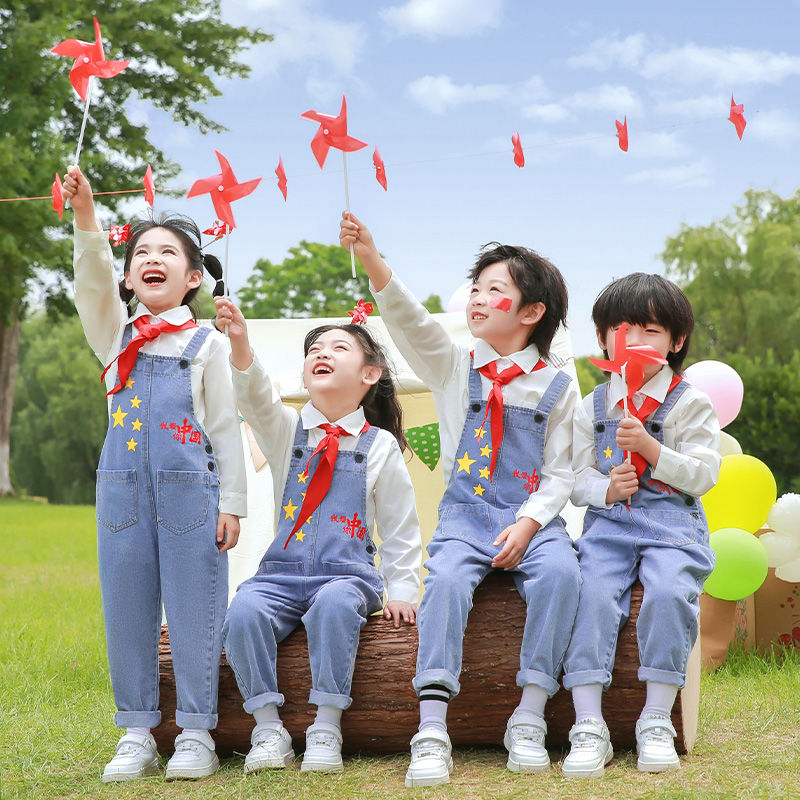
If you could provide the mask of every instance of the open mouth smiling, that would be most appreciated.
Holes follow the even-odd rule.
[[[151,286],[163,284],[166,280],[164,273],[158,270],[145,270],[142,275],[142,280],[146,285]]]
[[[333,373],[333,369],[328,363],[320,362],[313,367],[312,372],[313,375],[325,375]]]

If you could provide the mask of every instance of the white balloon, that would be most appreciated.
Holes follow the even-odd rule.
[[[772,532],[766,532],[758,538],[767,552],[768,564],[769,567],[778,567],[796,559],[800,558],[800,541],[791,536],[780,533]]]
[[[781,496],[771,508],[767,517],[767,525],[771,530],[784,535],[795,537],[800,543],[800,494],[788,493]]]
[[[448,301],[446,307],[446,312],[454,312],[465,311],[468,303],[470,291],[472,284],[471,282],[467,282],[456,289]]]
[[[741,446],[736,439],[725,431],[720,431],[720,455],[724,456],[727,455],[742,454],[742,450]]]
[[[776,568],[775,572],[775,576],[780,579],[788,582],[795,583],[800,582],[800,558],[796,559]]]

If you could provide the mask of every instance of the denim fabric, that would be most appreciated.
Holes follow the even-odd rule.
[[[308,477],[303,473],[313,450],[307,443],[308,435],[298,420],[277,533],[263,558],[256,575],[240,586],[228,611],[224,632],[226,657],[234,670],[247,713],[268,704],[283,704],[283,696],[278,690],[276,671],[277,645],[302,622],[306,629],[312,677],[309,703],[347,709],[351,703],[350,690],[360,632],[368,616],[382,608],[383,582],[374,564],[375,545],[366,526],[366,461],[378,429],[372,426],[362,434],[355,449],[338,452],[331,486],[318,508],[296,534],[289,536],[316,463],[309,466]]]
[[[491,483],[487,472],[491,455],[489,422],[482,426],[486,404],[481,398],[480,374],[473,368],[470,373],[469,406],[450,481],[439,508],[439,525],[429,546],[424,595],[418,616],[419,645],[416,675],[413,684],[417,693],[428,684],[442,684],[455,696],[459,691],[463,636],[475,588],[491,570],[491,561],[502,549],[491,542],[507,527],[515,522],[515,512],[537,487],[544,459],[544,445],[549,415],[570,379],[558,372],[535,409],[503,405],[504,436]],[[533,684],[554,695],[577,606],[580,577],[575,551],[560,516],[536,533],[521,562],[511,573],[527,608],[517,685]]]
[[[110,673],[116,706],[115,724],[121,727],[156,727],[162,718],[158,709],[158,649],[162,599],[168,623],[177,691],[176,723],[181,727],[212,730],[217,724],[218,665],[221,653],[221,632],[227,600],[227,554],[220,554],[216,545],[219,485],[213,449],[195,416],[192,402],[190,364],[210,330],[200,327],[180,357],[154,356],[140,352],[126,387],[112,397],[112,414],[97,473],[98,554]],[[129,328],[123,338],[123,348],[131,338]]]
[[[639,488],[627,503],[617,502],[609,509],[590,507],[586,513],[583,535],[577,542],[582,578],[580,598],[575,626],[565,661],[564,687],[570,689],[577,685],[594,684],[610,685],[618,635],[629,616],[631,587],[638,576],[645,589],[637,623],[640,663],[638,678],[683,687],[689,654],[697,637],[699,600],[703,584],[713,568],[714,555],[708,544],[708,527],[699,500],[653,479],[649,465],[640,478]],[[606,419],[606,384],[595,388],[595,452],[599,469],[606,474],[624,458],[615,441],[619,420]],[[664,420],[687,385],[683,381],[669,392],[664,402],[644,424],[649,433],[662,443]]]

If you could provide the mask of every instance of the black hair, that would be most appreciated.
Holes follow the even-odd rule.
[[[565,281],[559,270],[548,260],[531,249],[492,242],[483,246],[467,278],[475,283],[482,271],[495,263],[506,262],[511,279],[521,293],[520,307],[541,302],[545,307],[545,313],[531,331],[526,344],[535,344],[544,359],[549,355],[550,345],[559,324],[566,324],[568,297]]]
[[[599,334],[603,339],[610,330],[624,322],[634,325],[657,324],[669,331],[673,343],[681,337],[686,336],[681,351],[667,353],[667,361],[676,374],[681,374],[683,363],[688,353],[691,334],[694,327],[694,318],[691,305],[685,294],[676,284],[660,275],[637,272],[617,279],[604,288],[595,301],[592,312],[592,319]]]
[[[312,330],[306,335],[304,343],[304,356],[308,355],[309,349],[320,336],[330,330],[341,330],[351,335],[357,340],[362,351],[367,365],[380,367],[382,371],[377,383],[369,387],[361,402],[366,419],[371,425],[375,425],[388,431],[396,438],[402,452],[406,449],[407,443],[403,430],[402,411],[385,351],[362,324],[325,324]]]
[[[221,296],[226,292],[222,276],[222,265],[216,257],[202,252],[200,231],[196,223],[190,218],[184,215],[167,212],[160,215],[158,219],[150,218],[134,220],[132,223],[131,236],[126,245],[124,257],[124,275],[128,274],[132,257],[137,243],[142,234],[154,228],[163,228],[175,234],[181,242],[191,270],[198,270],[203,272],[204,268],[215,281],[215,285],[212,291],[212,296]],[[193,319],[197,319],[197,308],[193,302],[199,290],[199,286],[188,291],[180,303],[184,305],[188,305],[192,312]],[[126,304],[130,315],[131,309],[131,302],[135,297],[135,293],[126,287],[124,278],[119,284],[119,295]]]

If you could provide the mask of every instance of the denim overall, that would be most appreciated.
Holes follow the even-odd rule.
[[[111,680],[117,709],[114,720],[117,727],[156,727],[160,722],[158,683],[158,651],[162,599],[167,620],[177,688],[176,724],[181,728],[214,729],[217,723],[217,693],[222,627],[227,601],[227,554],[220,554],[216,545],[219,487],[217,468],[211,444],[195,417],[192,400],[190,366],[210,330],[199,327],[180,357],[151,355],[140,352],[124,388],[112,397],[110,423],[97,470],[98,557]],[[128,325],[121,346],[126,347],[132,335]]]
[[[365,524],[367,505],[366,476],[368,453],[380,429],[372,426],[362,433],[354,450],[339,450],[329,490],[308,521],[288,540],[307,488],[321,456],[315,458],[305,476],[306,465],[314,449],[308,443],[308,433],[298,419],[276,536],[263,558],[255,576],[240,586],[229,608],[223,634],[227,659],[233,668],[247,713],[269,704],[283,705],[284,697],[278,690],[276,671],[277,645],[302,622],[306,629],[312,680],[309,703],[347,709],[351,703],[350,690],[360,632],[368,616],[382,608],[383,580],[374,565],[375,546]]]
[[[439,507],[439,523],[428,549],[429,557],[425,565],[429,572],[418,617],[419,639],[417,671],[413,684],[417,692],[429,685],[443,686],[454,696],[459,692],[463,636],[476,587],[492,569],[491,562],[503,547],[491,544],[504,529],[515,522],[518,509],[538,487],[544,458],[544,448],[549,414],[569,383],[569,376],[558,371],[535,409],[504,404],[503,415],[504,434],[492,481],[488,480],[491,449],[489,420],[483,425],[487,401],[481,399],[481,375],[473,366],[469,379],[469,407],[449,483]],[[534,535],[520,564],[510,571],[527,608],[517,685],[536,684],[552,696],[558,688],[557,680],[577,607],[580,576],[575,551],[562,519],[558,516]]]
[[[602,684],[605,690],[610,686],[618,635],[629,615],[631,586],[638,577],[645,589],[637,623],[640,665],[638,679],[683,687],[688,658],[697,636],[699,605],[703,584],[713,568],[714,555],[708,544],[708,529],[702,506],[697,499],[654,479],[649,463],[641,475],[638,489],[626,502],[617,502],[609,509],[590,506],[586,512],[583,535],[577,542],[583,582],[573,636],[566,657],[563,684],[568,690],[577,685]],[[615,439],[620,420],[607,419],[607,383],[594,389],[595,458],[599,470],[606,475],[625,458]],[[663,444],[663,422],[688,385],[683,380],[668,393],[663,403],[644,423],[647,432]]]

